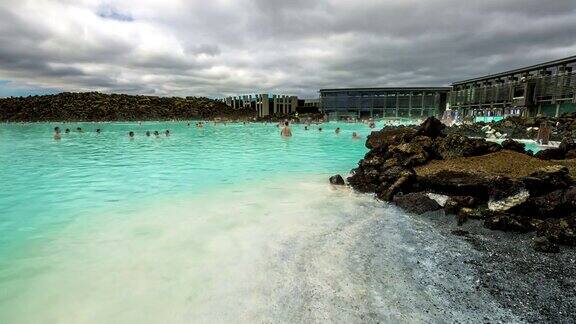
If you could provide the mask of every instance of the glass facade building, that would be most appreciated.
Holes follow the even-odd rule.
[[[450,90],[450,87],[412,87],[408,88],[358,88],[336,89],[320,89],[320,103],[322,111],[332,117],[338,118],[347,117],[363,118],[370,117],[420,117],[437,116],[442,114],[446,106],[447,97]]]
[[[469,117],[488,116],[502,116],[515,115],[532,116],[540,114],[550,116],[557,116],[565,112],[576,112],[576,75],[574,71],[576,67],[576,56],[566,58],[508,71],[453,83],[449,103],[451,109],[459,111],[461,116]]]

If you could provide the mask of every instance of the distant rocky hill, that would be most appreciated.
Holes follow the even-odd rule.
[[[254,116],[254,112],[250,110],[235,110],[219,101],[203,97],[189,97],[183,98],[171,97],[140,96],[120,94],[106,94],[95,92],[87,92],[85,93],[63,93],[52,95],[4,98],[0,100],[0,121],[22,122],[37,121],[119,121],[189,119],[208,119],[220,117],[227,118],[245,118]]]

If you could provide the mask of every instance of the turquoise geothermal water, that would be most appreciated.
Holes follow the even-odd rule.
[[[352,140],[354,130],[365,137],[371,130],[365,125],[328,123],[305,130],[301,125],[293,126],[293,138],[282,139],[275,124],[209,124],[204,128],[188,127],[183,123],[149,123],[140,126],[134,123],[62,124],[0,124],[0,323],[194,323],[423,322],[470,321],[502,314],[491,301],[480,299],[472,309],[459,301],[465,296],[483,297],[467,291],[473,284],[473,271],[459,262],[458,271],[441,270],[453,258],[476,253],[461,243],[448,240],[429,225],[371,197],[328,185],[328,177],[336,173],[347,174],[365,153],[364,140]],[[60,142],[52,139],[53,126],[74,129],[82,126],[84,133],[63,134]],[[170,128],[172,136],[146,137],[144,131],[163,131]],[[446,287],[443,291],[430,290],[429,279]],[[126,134],[132,129],[137,136],[131,141]],[[446,275],[455,272],[464,276],[456,279]],[[336,127],[343,129],[340,135],[333,133]],[[95,128],[104,130],[98,136]]]
[[[335,225],[342,219],[334,215],[348,208],[339,193],[326,184],[329,175],[349,172],[365,153],[364,140],[352,140],[351,135],[354,130],[365,137],[371,130],[364,124],[324,124],[322,133],[313,124],[307,132],[300,124],[293,126],[294,138],[282,139],[275,124],[207,124],[204,128],[188,127],[183,123],[161,123],[147,122],[139,126],[135,123],[13,124],[0,125],[0,322],[5,323],[77,323],[187,321],[191,313],[209,320],[217,318],[208,306],[225,307],[214,300],[215,292],[234,298],[242,295],[244,287],[233,289],[224,284],[229,276],[244,283],[251,272],[257,275],[264,250],[274,250],[273,244],[293,235],[304,238],[310,234],[310,225],[327,222]],[[73,130],[59,141],[51,139],[54,125]],[[164,132],[167,128],[173,134],[169,137],[145,137],[145,130]],[[135,140],[130,140],[126,134],[131,130],[136,132]],[[343,129],[340,135],[333,133],[336,127]],[[76,127],[82,127],[84,133],[75,132]],[[101,134],[94,133],[96,128],[103,129]]]

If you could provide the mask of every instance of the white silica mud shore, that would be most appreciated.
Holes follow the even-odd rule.
[[[472,265],[481,255],[458,237],[443,234],[424,218],[408,215],[396,208],[377,201],[372,196],[356,194],[345,188],[335,188],[327,184],[324,176],[296,180],[278,179],[254,183],[247,187],[233,187],[225,191],[209,192],[199,198],[167,201],[121,213],[101,213],[88,220],[72,224],[48,244],[51,252],[49,267],[32,260],[20,260],[20,269],[30,269],[32,261],[38,272],[22,274],[29,283],[26,287],[6,285],[3,293],[11,298],[0,305],[0,319],[5,323],[105,323],[272,322],[276,323],[327,322],[363,323],[368,322],[437,322],[518,321],[517,317],[504,308],[486,291],[478,290],[477,272]]]

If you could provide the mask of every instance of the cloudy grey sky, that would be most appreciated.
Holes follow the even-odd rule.
[[[253,92],[289,93],[307,97],[317,96],[317,89],[329,87],[378,86],[441,86],[458,80],[576,54],[576,0],[566,0],[259,0],[0,0],[0,96],[46,93],[61,91],[97,91],[180,96],[203,95],[212,97]]]

